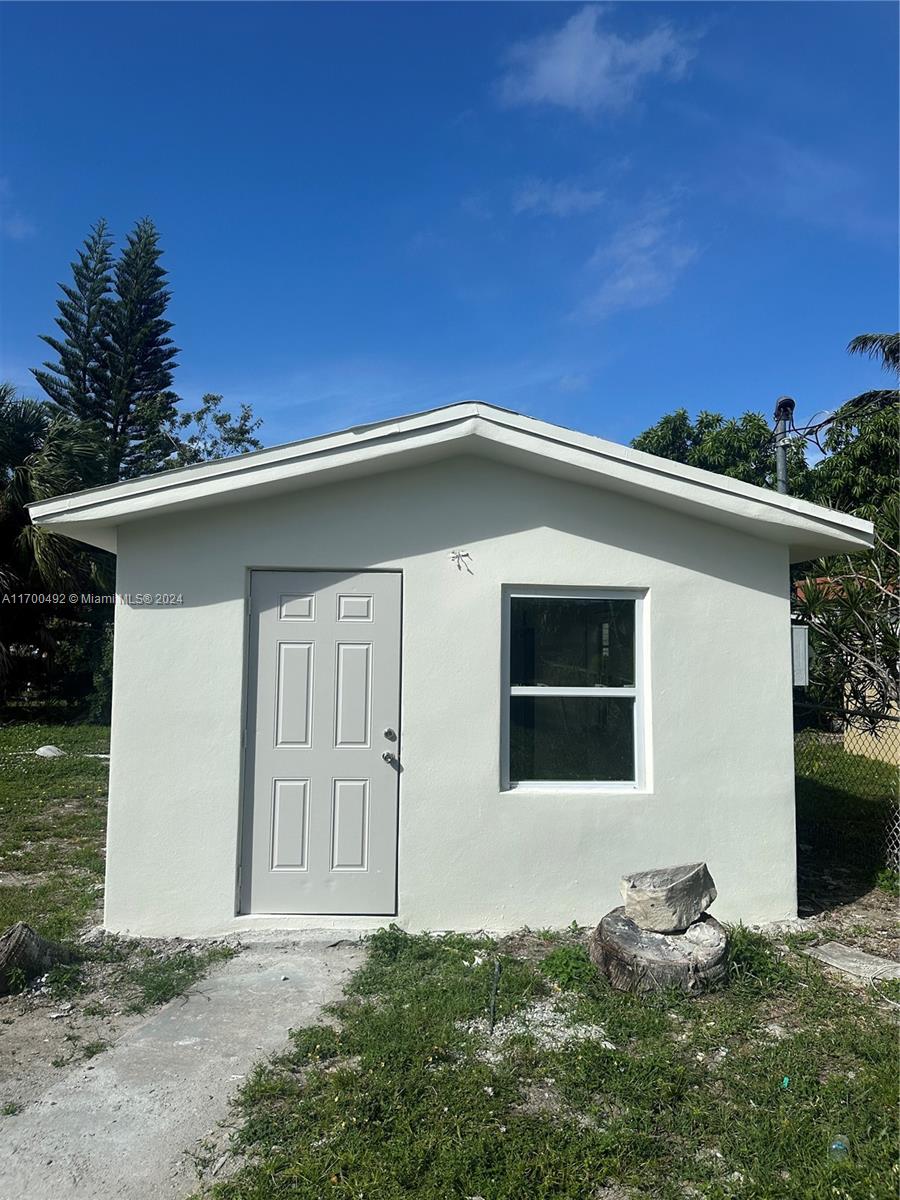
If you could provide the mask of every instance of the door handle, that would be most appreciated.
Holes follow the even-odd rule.
[[[389,764],[393,764],[397,762],[396,756],[392,752],[388,751],[384,751],[382,754],[382,757],[385,762]]]

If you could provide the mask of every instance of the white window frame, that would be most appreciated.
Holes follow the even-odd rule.
[[[503,586],[502,606],[501,790],[509,792],[641,792],[646,790],[648,774],[647,761],[648,738],[645,723],[649,706],[647,702],[648,688],[647,637],[645,627],[648,609],[648,589],[533,586],[510,586]],[[631,600],[635,603],[634,647],[635,659],[635,685],[629,688],[589,687],[544,687],[510,686],[511,602],[516,598]],[[513,696],[576,696],[626,698],[633,699],[635,778],[628,780],[559,780],[510,780],[510,701]]]

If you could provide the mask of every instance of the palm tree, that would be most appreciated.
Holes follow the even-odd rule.
[[[887,374],[900,375],[900,333],[871,333],[859,335],[851,340],[847,348],[850,353],[864,355],[880,362]],[[870,390],[859,395],[846,402],[838,412],[846,417],[863,410],[868,413],[891,408],[897,403],[898,393],[896,388]]]
[[[795,612],[814,632],[815,657],[814,678],[823,698],[853,714],[872,713],[871,730],[878,734],[880,716],[896,714],[900,699],[898,612],[900,556],[897,533],[900,510],[896,482],[898,439],[898,393],[896,388],[872,389],[850,399],[813,429],[816,442],[825,456],[813,470],[815,498],[826,505],[873,520],[876,541],[871,552],[817,561],[807,571],[795,596]],[[890,375],[900,374],[900,333],[861,334],[849,343],[848,351],[875,358]]]

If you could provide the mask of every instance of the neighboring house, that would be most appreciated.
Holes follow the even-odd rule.
[[[623,872],[706,859],[718,884],[717,916],[753,922],[792,916],[796,906],[789,563],[871,545],[871,525],[863,520],[480,403],[465,403],[33,504],[34,522],[118,554],[115,653],[106,907],[107,927],[136,934],[187,935],[272,926],[372,927],[395,920],[406,928],[504,929],[593,922],[616,904]]]

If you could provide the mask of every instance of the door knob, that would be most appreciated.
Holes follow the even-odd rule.
[[[396,757],[393,753],[389,751],[385,751],[382,755],[383,760],[387,763],[392,764],[396,762]]]
[[[397,735],[395,730],[389,727],[383,731],[383,735],[387,740],[392,741],[397,741]]]

